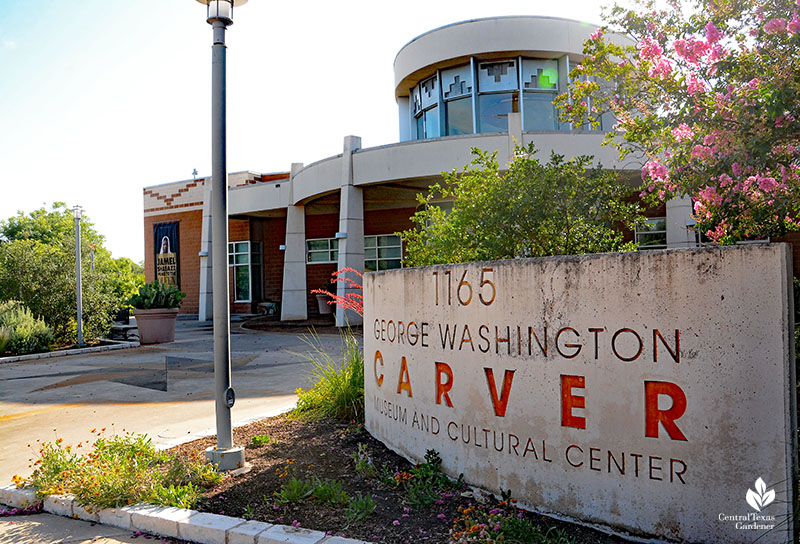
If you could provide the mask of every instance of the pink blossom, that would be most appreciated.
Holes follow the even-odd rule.
[[[666,166],[657,161],[653,160],[646,163],[642,170],[642,177],[648,177],[654,180],[663,182],[668,180],[669,172]]]
[[[712,156],[712,148],[701,145],[696,145],[691,153],[691,157],[695,159],[704,160],[710,159]]]
[[[748,83],[748,87],[753,90],[757,89],[760,82],[757,78],[752,78]]]
[[[704,82],[693,75],[689,75],[687,79],[687,91],[690,95],[694,95],[697,93],[706,91],[706,86],[705,82]]]
[[[743,170],[741,166],[738,162],[734,162],[731,166],[732,173],[737,176],[739,176],[742,174]]]
[[[673,45],[677,54],[691,63],[697,65],[702,57],[706,55],[711,48],[710,43],[691,37],[686,40],[676,40]]]
[[[650,37],[647,37],[639,42],[637,46],[640,50],[640,59],[645,60],[657,59],[661,57],[663,53],[663,49],[656,40]]]
[[[672,129],[671,133],[677,142],[679,142],[692,137],[693,133],[692,129],[685,123],[681,123],[679,126]]]
[[[708,58],[709,62],[714,62],[720,59],[724,58],[727,52],[720,44],[715,44],[711,49]]]
[[[783,19],[773,18],[764,25],[764,31],[768,34],[776,34],[784,32],[786,29],[787,21]]]
[[[590,35],[590,39],[594,41],[600,39],[603,35],[604,34],[602,29],[598,29],[598,30]]]
[[[792,34],[800,34],[800,18],[798,18],[798,12],[795,10],[793,14],[793,18],[787,25],[787,31]],[[797,1],[800,2],[800,0]]]
[[[776,182],[775,178],[771,177],[767,177],[757,176],[755,180],[759,188],[763,191],[767,193],[771,193],[775,192],[778,187],[778,183]]]
[[[705,27],[706,35],[706,40],[710,43],[714,43],[718,41],[722,36],[720,32],[716,27],[713,22],[709,22]]]
[[[664,58],[660,58],[648,71],[648,75],[653,78],[657,77],[662,80],[667,78],[671,74],[673,67],[673,63],[668,59]]]

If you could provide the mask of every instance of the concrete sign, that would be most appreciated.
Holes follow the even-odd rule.
[[[792,541],[791,509],[794,500],[796,408],[791,304],[791,252],[788,245],[777,244],[717,249],[600,255],[449,265],[366,274],[364,322],[366,425],[371,433],[403,456],[419,462],[429,448],[440,452],[445,472],[492,491],[510,490],[513,496],[534,509],[633,534],[686,541],[771,543]]]

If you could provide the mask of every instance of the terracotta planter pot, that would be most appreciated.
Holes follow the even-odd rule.
[[[134,314],[139,334],[140,344],[150,344],[170,342],[174,341],[176,321],[178,313],[178,308],[156,308],[158,309],[142,310],[138,309],[134,310]]]

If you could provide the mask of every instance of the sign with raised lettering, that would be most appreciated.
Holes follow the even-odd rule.
[[[793,538],[796,410],[791,302],[791,249],[785,244],[744,247],[597,255],[446,265],[366,274],[364,285],[364,325],[366,429],[403,456],[418,462],[429,448],[440,452],[443,470],[454,476],[464,473],[465,481],[498,493],[504,489],[530,508],[602,526],[617,532],[703,542],[787,542]]]

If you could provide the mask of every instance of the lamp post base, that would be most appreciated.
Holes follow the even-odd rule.
[[[217,472],[225,472],[233,470],[237,470],[245,467],[245,457],[244,448],[235,446],[229,449],[221,450],[216,447],[210,447],[205,450],[205,456],[207,461],[217,466]]]

